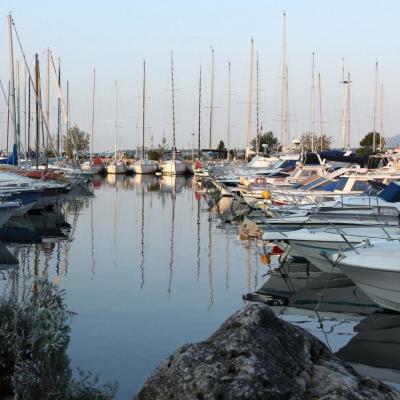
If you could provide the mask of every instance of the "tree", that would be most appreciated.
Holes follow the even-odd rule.
[[[69,157],[73,157],[75,154],[78,155],[89,150],[90,137],[88,133],[81,131],[77,125],[76,125],[68,130],[68,135],[64,135],[63,139],[64,153]]]
[[[374,132],[368,132],[360,142],[360,148],[356,150],[358,154],[369,154],[373,152],[373,142]],[[380,132],[375,132],[375,149],[381,148],[380,147],[381,141],[381,137],[379,133]]]
[[[252,147],[257,150],[257,141],[258,143],[258,152],[264,152],[263,144],[267,144],[267,148],[266,152],[270,153],[273,149],[279,150],[279,142],[277,138],[274,135],[272,131],[269,131],[262,134],[258,135],[258,141],[257,138],[253,139],[251,143]]]
[[[314,151],[318,152],[319,151],[325,150],[329,150],[332,143],[332,138],[327,136],[326,134],[322,134],[322,139],[320,135],[313,134],[310,132],[305,132],[301,137],[300,142],[303,149],[303,150],[308,151],[312,151],[312,147],[314,147]],[[312,146],[312,141],[314,141],[314,146]],[[321,144],[321,140],[322,142],[322,147]]]
[[[226,150],[225,147],[224,141],[222,140],[221,139],[218,146],[218,150],[221,151]]]

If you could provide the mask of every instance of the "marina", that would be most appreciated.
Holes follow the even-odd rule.
[[[353,398],[400,399],[400,151],[395,112],[385,103],[395,98],[395,85],[383,89],[383,79],[389,75],[376,60],[370,78],[372,107],[362,104],[363,113],[374,112],[371,118],[354,114],[355,100],[364,95],[356,80],[365,75],[355,68],[351,75],[352,57],[338,59],[335,78],[320,82],[326,55],[310,51],[306,63],[288,44],[299,43],[290,27],[289,11],[275,10],[272,26],[278,43],[270,46],[279,75],[276,93],[272,96],[271,59],[265,56],[265,41],[251,36],[226,47],[210,45],[198,55],[178,44],[159,55],[161,44],[136,50],[121,63],[120,47],[102,37],[111,57],[88,67],[82,54],[71,64],[60,43],[54,49],[36,50],[27,32],[30,22],[9,12],[6,16],[7,61],[0,80],[0,398],[15,399],[180,400],[286,398]],[[295,80],[308,84],[295,111]],[[307,79],[291,77],[302,73],[307,64]],[[337,77],[335,104],[330,92]],[[88,71],[84,79],[78,77],[82,68]],[[293,62],[292,51],[301,61]],[[99,51],[93,48],[93,61]]]

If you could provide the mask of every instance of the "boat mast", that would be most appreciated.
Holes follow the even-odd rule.
[[[350,73],[348,73],[347,80],[347,113],[346,111],[347,118],[346,123],[347,127],[346,144],[346,150],[349,151],[350,149],[350,143],[351,115],[351,109],[350,84],[351,82],[350,77]]]
[[[9,14],[8,17],[9,39],[9,64],[10,86],[11,112],[14,118],[13,123],[13,128],[14,144],[18,143],[16,120],[15,115],[16,117],[16,101],[15,96],[14,65],[13,42],[12,28],[13,22],[11,14]],[[13,160],[15,164],[16,160]]]
[[[202,74],[202,68],[200,64],[199,75],[199,85],[198,104],[198,156],[200,160],[201,158],[201,94]]]
[[[17,132],[18,142],[17,141],[18,147],[18,156],[20,153],[20,136],[21,138],[20,131],[21,133],[20,126],[20,113],[21,115],[20,108],[20,63],[18,59],[16,62],[16,78],[17,82],[16,89],[16,103],[17,109],[15,117],[16,124],[17,128]]]
[[[228,112],[227,119],[228,117],[227,126],[227,160],[229,160],[230,139],[231,117],[231,64],[229,60],[228,63]]]
[[[316,53],[312,52],[312,73],[311,102],[311,125],[311,152],[314,152],[314,146],[315,126],[315,54]]]
[[[281,125],[281,143],[284,148],[289,149],[289,135],[288,112],[288,68],[287,64],[286,34],[286,14],[284,11],[283,16],[283,46],[282,69],[282,95],[281,116],[282,120]]]
[[[8,88],[7,103],[8,107],[7,108],[7,130],[6,149],[8,155],[9,149],[9,143],[10,119],[10,107],[9,109],[10,101],[10,81],[8,81]]]
[[[60,156],[61,152],[61,97],[62,96],[58,95],[57,108],[57,150]],[[58,58],[58,78],[57,76],[58,84],[58,88],[61,88],[61,73],[60,58]]]
[[[36,99],[36,151],[35,149],[36,155],[36,168],[38,171],[39,161],[39,142],[40,138],[39,133],[39,124],[40,126],[39,120],[40,116],[39,115],[39,105],[40,87],[39,66],[39,60],[37,52],[35,55],[35,87],[36,91],[35,95]]]
[[[28,121],[27,132],[27,143],[28,159],[32,158],[31,157],[31,81],[32,80],[28,79],[28,112],[27,117]]]
[[[384,147],[384,143],[383,130],[383,105],[384,89],[383,84],[382,82],[380,89],[381,89],[380,92],[380,151],[382,152]]]
[[[257,50],[256,57],[256,154],[258,157],[259,153],[260,134],[259,115],[259,57],[258,52]]]
[[[211,87],[210,108],[210,113],[209,134],[209,149],[213,148],[212,147],[212,139],[213,119],[213,114],[214,104],[213,106],[214,98],[214,83],[215,79],[214,62],[214,49],[215,48],[211,47]]]
[[[347,83],[345,79],[345,75],[344,58],[342,58],[342,82],[341,80],[342,88],[342,102],[341,123],[341,134],[343,146],[343,149],[347,148],[346,147],[346,137],[347,133],[346,132],[347,126],[346,122],[347,118],[346,103],[347,105],[347,89],[346,85]]]
[[[67,146],[69,142],[69,112],[70,114],[69,107],[69,80],[67,80],[66,83],[66,132]],[[66,150],[65,148],[64,150]]]
[[[92,111],[91,130],[91,146],[90,161],[92,164],[93,154],[94,134],[95,111],[95,98],[96,78],[96,72],[94,67],[93,70],[93,81],[92,100]]]
[[[146,75],[145,60],[143,60],[143,84],[142,103],[142,152],[141,157],[143,162],[144,159],[145,137],[145,91]]]
[[[249,149],[250,143],[251,127],[252,109],[253,81],[253,60],[254,46],[254,42],[253,37],[251,40],[250,59],[249,81],[248,92],[248,101],[247,120],[246,141],[246,148],[247,152]]]
[[[46,55],[46,103],[45,114],[47,126],[50,127],[50,75],[50,50],[51,49],[47,48]],[[48,150],[49,146],[49,138],[47,134],[46,136],[46,147]]]
[[[118,131],[118,84],[116,80],[115,82],[115,153],[114,151],[115,157],[115,163],[117,160],[117,149]]]
[[[176,134],[175,113],[175,99],[174,78],[174,69],[173,54],[173,50],[171,50],[171,90],[172,110],[172,124],[173,136],[172,157],[173,161],[177,160],[176,159]]]
[[[321,77],[319,72],[318,74],[318,91],[319,105],[319,109],[320,129],[320,151],[324,150],[323,149],[323,119],[322,104],[322,100],[321,81]]]
[[[376,153],[376,129],[377,117],[378,97],[378,62],[376,62],[375,65],[375,77],[374,94],[374,98],[373,119],[373,136],[372,151]]]

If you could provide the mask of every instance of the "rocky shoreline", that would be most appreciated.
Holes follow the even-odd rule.
[[[258,303],[252,303],[235,313],[224,322],[219,329],[207,339],[199,343],[184,345],[160,364],[135,396],[133,400],[188,400],[291,399],[381,399],[400,400],[400,393],[393,388],[373,378],[361,376],[348,364],[330,352],[326,346],[315,337],[306,331],[276,317],[268,306]]]

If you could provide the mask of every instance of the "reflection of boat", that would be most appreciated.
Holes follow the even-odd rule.
[[[379,309],[375,303],[368,297],[351,281],[345,275],[339,274],[331,274],[319,271],[311,265],[303,262],[297,263],[287,263],[283,265],[280,269],[273,271],[270,277],[262,287],[256,291],[256,295],[261,295],[261,298],[272,304],[281,303],[289,306],[310,309],[315,309],[318,305],[318,310],[322,311],[341,312],[347,312],[363,314],[369,314]]]
[[[18,267],[18,260],[8,249],[5,245],[1,244],[0,245],[0,270],[5,270],[5,269]]]
[[[400,315],[392,314],[377,313],[369,316],[363,320],[354,328],[358,333],[341,349],[336,354],[343,359],[350,362],[355,363],[354,367],[362,374],[365,372],[382,380],[400,383]]]
[[[62,215],[54,211],[44,211],[33,214],[24,216],[13,216],[4,226],[0,228],[0,241],[8,243],[32,243],[53,242],[66,239],[66,231],[69,230],[70,226],[65,220]]]
[[[177,193],[181,192],[184,186],[186,181],[186,177],[168,176],[163,176],[160,180],[160,189],[164,192],[168,192]]]

